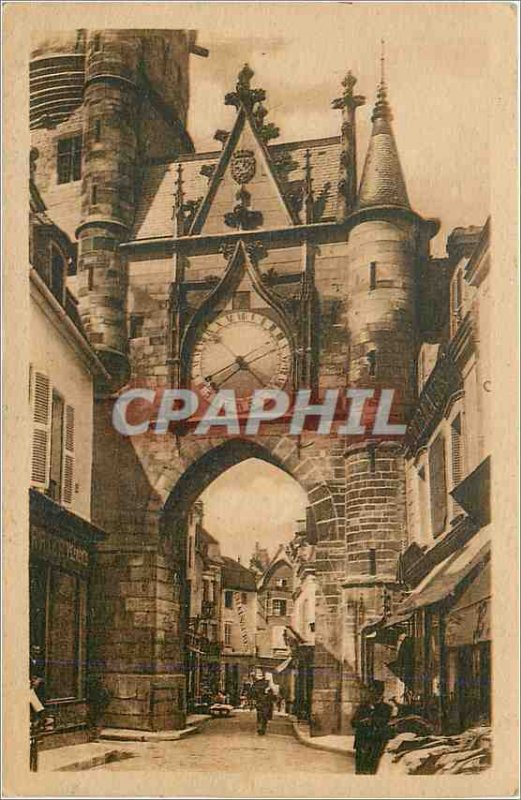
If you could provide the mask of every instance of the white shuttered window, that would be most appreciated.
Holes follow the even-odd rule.
[[[51,388],[49,378],[41,372],[32,371],[33,384],[32,388],[33,410],[33,430],[31,476],[31,484],[44,490],[48,488],[50,456],[51,397]]]
[[[31,394],[33,427],[31,473],[31,485],[49,494],[55,501],[71,505],[73,498],[74,488],[75,411],[72,405],[64,405],[59,396],[54,392],[54,403],[52,387],[48,376],[39,371],[31,369]]]

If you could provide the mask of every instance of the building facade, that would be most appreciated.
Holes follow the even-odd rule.
[[[401,554],[408,546],[407,454],[394,438],[341,434],[327,437],[308,427],[297,436],[274,424],[250,434],[196,436],[190,425],[173,425],[162,435],[121,436],[112,425],[113,398],[127,387],[192,388],[208,403],[222,385],[244,400],[258,385],[308,391],[310,403],[323,403],[329,390],[366,389],[377,397],[382,388],[396,389],[393,423],[412,425],[418,403],[416,369],[422,345],[436,345],[433,294],[437,275],[448,268],[430,257],[429,243],[440,223],[420,217],[410,203],[394,137],[387,89],[382,76],[371,118],[373,126],[360,184],[356,172],[356,113],[365,98],[355,93],[356,80],[349,72],[334,106],[339,112],[339,136],[277,144],[278,128],[267,120],[266,91],[252,86],[253,74],[246,64],[224,102],[230,109],[230,130],[215,132],[221,149],[196,154],[186,130],[189,52],[202,54],[191,31],[78,31],[74,37],[51,37],[35,51],[31,67],[32,136],[40,154],[34,179],[50,212],[78,249],[77,274],[69,276],[86,336],[109,376],[98,381],[94,415],[93,490],[92,518],[108,535],[100,546],[92,592],[92,661],[111,699],[103,717],[106,725],[156,730],[183,726],[186,712],[187,542],[192,505],[209,483],[230,467],[254,456],[290,473],[306,491],[316,531],[315,558],[316,602],[313,697],[313,733],[349,732],[351,714],[365,692],[362,631],[403,588],[396,575]],[[250,364],[251,350],[270,342],[262,361]],[[225,364],[220,339],[242,360]],[[290,624],[290,612],[278,617],[279,628]],[[269,645],[282,655],[282,639]],[[60,82],[62,73],[69,74],[66,92]]]
[[[88,611],[96,547],[105,537],[103,531],[91,523],[91,470],[92,466],[94,383],[108,376],[86,337],[77,310],[77,303],[67,287],[67,272],[75,267],[75,249],[69,238],[52,220],[32,179],[30,187],[30,356],[29,399],[33,423],[31,469],[29,497],[30,543],[30,677],[45,708],[44,715],[48,720],[42,743],[45,747],[87,740],[94,725],[95,688],[88,678]]]
[[[390,603],[381,619],[364,630],[364,660],[368,679],[375,677],[385,681],[389,692],[430,720],[437,730],[455,734],[475,724],[491,724],[491,561],[492,528],[490,502],[490,301],[489,286],[490,260],[490,220],[482,228],[456,229],[448,239],[444,298],[439,333],[421,346],[418,363],[419,400],[407,434],[407,501],[409,544],[402,554],[399,574],[405,598],[394,606]]]
[[[224,558],[220,552],[220,546],[216,539],[204,528],[204,509],[201,501],[197,501],[193,506],[188,519],[187,539],[185,597],[186,617],[184,621],[186,656],[186,708],[189,713],[207,706],[220,687],[222,641],[221,634],[222,599],[222,573]]]
[[[221,602],[222,616],[221,640],[223,645],[222,656],[222,689],[230,704],[238,706],[247,694],[247,687],[252,683],[252,673],[256,664],[257,589],[254,573],[235,560],[228,557],[223,557],[222,578],[222,597]]]
[[[314,670],[315,627],[316,623],[316,576],[315,572],[316,542],[316,535],[311,514],[308,512],[307,519],[298,523],[296,533],[290,545],[294,570],[293,593],[293,606],[291,616],[291,622],[286,631],[286,636],[291,652],[291,660],[288,666],[292,672],[291,711],[300,720],[312,721]]]

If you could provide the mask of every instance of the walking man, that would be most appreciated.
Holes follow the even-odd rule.
[[[253,685],[252,692],[257,714],[257,731],[258,735],[265,735],[268,721],[272,718],[273,712],[273,705],[275,698],[274,694],[267,679],[262,669],[258,669],[256,679]]]
[[[356,774],[376,774],[379,762],[385,748],[389,735],[388,724],[392,714],[392,709],[390,705],[383,701],[384,684],[380,681],[374,681],[370,689],[370,695],[369,702],[361,703],[350,722],[355,730],[355,762]]]

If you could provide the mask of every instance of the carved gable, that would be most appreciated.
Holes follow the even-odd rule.
[[[228,233],[234,230],[248,230],[277,228],[292,226],[295,222],[280,188],[269,154],[259,138],[250,115],[245,109],[240,109],[236,123],[212,177],[207,195],[194,222],[191,233],[203,234]]]

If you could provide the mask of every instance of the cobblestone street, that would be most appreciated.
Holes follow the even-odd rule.
[[[134,757],[100,766],[95,771],[162,770],[180,772],[256,772],[273,775],[291,772],[332,773],[354,773],[354,763],[352,758],[307,747],[299,743],[294,737],[290,721],[286,718],[277,717],[269,724],[267,736],[263,737],[257,736],[254,712],[237,712],[233,718],[212,720],[203,725],[199,733],[181,741],[138,744],[133,749]]]

